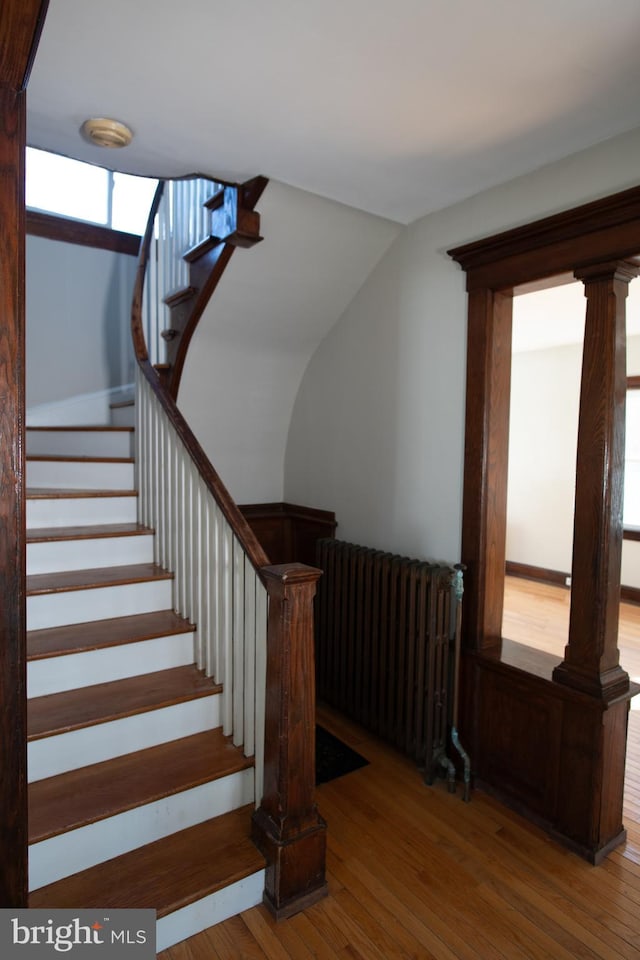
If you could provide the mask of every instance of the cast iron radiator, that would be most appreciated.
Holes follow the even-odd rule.
[[[462,592],[462,568],[411,559],[335,539],[322,539],[317,542],[316,564],[324,572],[318,583],[316,602],[316,670],[317,696],[415,759],[424,769],[428,784],[441,772],[448,776],[451,789],[455,789],[455,767],[446,752],[451,741],[465,764],[465,794],[468,794],[468,760],[457,739],[457,682],[459,643],[459,615]]]

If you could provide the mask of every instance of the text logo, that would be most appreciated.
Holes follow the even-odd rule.
[[[2,909],[0,913],[0,956],[5,960],[35,960],[39,958],[68,956],[76,960],[88,958],[107,960],[122,958],[124,954],[133,960],[151,960],[156,957],[155,940],[156,915],[154,910],[123,909],[111,910],[54,910]]]

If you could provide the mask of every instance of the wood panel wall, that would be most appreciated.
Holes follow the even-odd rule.
[[[271,562],[272,564],[303,563],[312,566],[316,566],[316,540],[334,536],[337,523],[333,512],[281,502],[243,505],[239,507]]]

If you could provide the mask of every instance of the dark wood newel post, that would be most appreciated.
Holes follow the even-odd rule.
[[[625,303],[629,282],[638,274],[638,266],[622,260],[576,270],[576,277],[584,282],[587,301],[584,342],[577,458],[571,606],[568,644],[563,662],[554,671],[554,680],[609,702],[629,691],[629,675],[620,667],[617,642],[619,611],[623,515],[626,376],[626,342]]]
[[[267,860],[264,902],[278,920],[288,917],[325,896],[327,891],[325,873],[326,824],[319,814],[315,801],[315,692],[313,600],[321,571],[301,564],[287,564],[262,568],[269,596],[265,733],[264,792],[262,803],[253,815],[253,838]]]

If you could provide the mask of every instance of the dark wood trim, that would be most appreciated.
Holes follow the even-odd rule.
[[[558,586],[569,588],[566,583],[566,579],[571,574],[517,562],[507,561],[506,566],[506,575]],[[640,588],[629,586],[621,585],[620,600],[626,602],[640,605]],[[640,529],[636,529],[633,536],[627,536],[626,530],[623,539],[640,540]],[[506,641],[503,637],[501,659],[505,662],[505,645]]]
[[[102,226],[72,219],[64,218],[30,209],[26,212],[26,234],[42,237],[48,239],[107,250],[137,257],[139,253],[141,240],[140,236],[110,229]]]
[[[640,527],[633,527],[629,526],[624,528],[623,533],[623,539],[633,541],[640,541]]]
[[[327,894],[325,871],[326,825],[318,811],[315,799],[315,680],[313,600],[320,571],[300,564],[269,566],[263,571],[269,596],[265,733],[264,790],[262,801],[253,818],[253,839],[267,860],[264,902],[277,919],[283,919],[309,906]]]
[[[487,288],[505,289],[590,266],[604,260],[622,260],[635,257],[640,250],[640,186],[622,192],[490,237],[451,249],[447,252],[467,273],[467,290]]]
[[[620,597],[622,601],[634,604],[640,604],[640,588],[622,585]]]
[[[627,390],[634,389],[640,389],[640,376],[636,375],[627,378]]]
[[[562,586],[566,586],[566,579],[570,574],[564,572],[523,563],[512,561],[506,561],[506,575],[532,580],[538,582]]]
[[[4,238],[0,246],[0,392],[2,396],[0,407],[1,462],[0,477],[0,595],[3,599],[0,609],[0,766],[2,772],[0,798],[0,903],[3,907],[27,906],[27,778],[26,755],[26,670],[25,543],[24,416],[25,412],[24,291],[24,184],[25,92],[16,93],[7,87],[0,87],[0,219]]]
[[[634,258],[640,250],[640,187],[449,252],[468,272],[469,308],[462,558],[467,567],[463,624],[465,694],[461,734],[472,756],[490,757],[480,775],[484,781],[558,836],[588,859],[595,861],[623,838],[621,819],[628,700],[634,691],[618,666],[613,624],[620,587],[617,555],[622,539],[622,520],[616,521],[621,472],[619,403],[624,401],[626,375],[621,362],[624,323],[620,311],[622,278],[613,263]],[[516,286],[570,271],[584,276],[593,308],[603,323],[594,322],[586,361],[590,371],[581,401],[583,460],[596,479],[581,480],[582,494],[576,505],[576,529],[582,529],[582,555],[598,558],[591,568],[583,562],[573,573],[572,605],[592,606],[593,618],[582,616],[582,636],[574,627],[567,650],[575,643],[577,653],[570,655],[570,676],[562,677],[556,667],[553,681],[522,672],[522,697],[514,696],[513,675],[503,657],[500,616],[503,592],[506,503],[504,486],[508,441],[509,396],[506,352],[511,330],[504,300]],[[559,680],[571,683],[572,708],[561,714],[557,709]],[[547,750],[549,737],[555,737],[554,766],[540,760],[540,744]],[[588,422],[598,436],[596,464],[588,458],[593,441]],[[616,464],[610,476],[603,449],[607,447]],[[607,329],[607,342],[597,346],[598,328]],[[596,371],[605,362],[604,389]],[[518,760],[516,765],[507,763],[507,754]]]
[[[625,261],[608,263],[575,272],[584,283],[587,302],[583,354],[578,435],[572,569],[572,590],[568,642],[563,663],[554,672],[555,680],[607,700],[615,699],[629,690],[629,676],[620,665],[617,645],[620,591],[625,441],[626,353],[625,304],[629,282],[639,274],[637,265]]]
[[[334,512],[281,502],[272,503],[240,505],[239,509],[248,522],[269,558],[272,564],[278,564],[299,562],[312,566],[316,565],[316,540],[334,536],[337,525]]]
[[[0,222],[3,228],[0,249],[0,387],[0,436],[0,597],[0,771],[0,906],[7,908],[26,907],[28,902],[26,633],[26,544],[25,535],[25,238],[24,163],[26,139],[26,86],[47,11],[47,0],[5,0],[0,7],[0,32],[3,54],[0,60]]]
[[[0,37],[2,37],[2,63],[0,67],[0,83],[17,92],[24,90],[27,85],[46,16],[49,0],[5,0],[0,7]]]
[[[463,643],[468,649],[481,649],[487,654],[499,656],[503,608],[506,532],[508,450],[502,439],[508,434],[511,364],[511,332],[512,296],[492,291],[474,291],[469,298],[466,407],[467,423],[465,438],[465,480],[463,502],[462,562],[468,567],[465,577],[465,613]],[[486,589],[484,577],[492,586]]]

